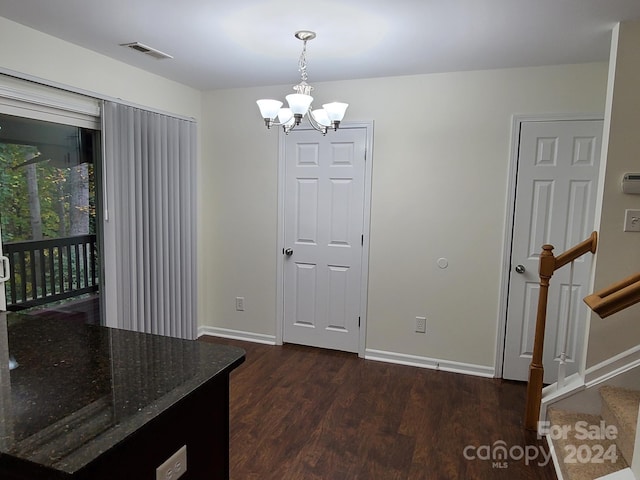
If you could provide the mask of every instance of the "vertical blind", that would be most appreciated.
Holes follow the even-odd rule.
[[[190,339],[196,338],[196,124],[191,121],[172,117],[105,100],[103,114],[104,168],[104,251],[105,277],[104,302],[107,325],[137,331]]]

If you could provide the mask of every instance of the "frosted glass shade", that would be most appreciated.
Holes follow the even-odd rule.
[[[344,117],[348,104],[339,102],[331,102],[333,103],[323,104],[323,107],[327,114],[329,119],[333,122],[335,121],[340,122]]]
[[[261,99],[256,101],[261,113],[263,118],[272,120],[275,119],[278,114],[280,108],[283,104],[281,101],[269,99]]]
[[[288,127],[293,125],[295,120],[294,117],[292,110],[289,108],[281,108],[278,113],[278,122],[282,124],[284,126]]]
[[[285,96],[290,108],[294,114],[298,114],[304,116],[307,112],[314,98],[309,95],[301,94],[290,94]]]
[[[322,126],[327,127],[331,126],[331,121],[328,116],[327,112],[323,109],[316,109],[311,112],[311,114],[316,122]]]

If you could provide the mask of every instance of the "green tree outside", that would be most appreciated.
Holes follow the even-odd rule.
[[[65,168],[60,168],[51,164],[46,158],[38,162],[38,147],[31,146],[0,143],[0,218],[2,233],[2,241],[6,243],[30,240],[34,239],[33,201],[29,197],[29,186],[33,187],[34,180],[28,180],[28,169],[35,170],[35,183],[37,183],[37,200],[39,204],[39,221],[41,225],[42,238],[55,238],[69,236],[71,231],[75,234],[95,233],[95,194],[93,164],[87,164]],[[88,189],[88,198],[85,205],[72,205],[72,198],[75,192],[77,198],[78,177]],[[80,220],[85,226],[79,230],[77,224]],[[25,165],[32,157],[36,162]]]

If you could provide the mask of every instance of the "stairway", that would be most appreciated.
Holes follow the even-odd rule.
[[[640,404],[640,391],[631,390],[604,385],[599,391],[602,402],[600,415],[571,412],[550,407],[548,411],[549,433],[563,480],[594,480],[627,468],[632,464],[633,451],[636,434],[637,421]]]

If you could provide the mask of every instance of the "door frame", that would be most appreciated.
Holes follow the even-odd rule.
[[[363,235],[360,295],[360,322],[358,356],[364,359],[366,346],[366,337],[368,293],[369,251],[371,204],[372,170],[373,156],[373,121],[360,121],[356,122],[347,121],[340,123],[340,129],[364,128],[366,132],[365,149],[364,210],[362,231]],[[278,207],[277,230],[276,266],[276,345],[283,345],[284,323],[284,266],[285,256],[281,253],[284,247],[285,229],[285,152],[286,135],[281,129],[279,133],[278,170]],[[296,130],[311,130],[311,126],[298,126]],[[330,131],[327,135],[331,135]]]
[[[102,134],[101,125],[101,112],[100,103],[96,97],[89,92],[73,88],[37,77],[0,67],[0,114],[10,115],[53,123],[86,128],[94,130]],[[4,302],[6,310],[6,297],[5,284],[0,284],[3,290]],[[100,186],[96,184],[96,202],[100,193]],[[99,216],[101,211],[97,203],[97,211]],[[98,260],[103,265],[103,257]],[[100,169],[95,162],[96,171]],[[0,244],[2,240],[0,231]]]
[[[7,280],[9,278],[9,274],[5,271],[4,266],[7,265],[10,271],[9,259],[4,259],[6,258],[3,252],[2,227],[0,222],[0,276],[7,276]],[[0,312],[6,312],[6,291],[5,289],[6,281],[0,281]]]
[[[496,378],[503,378],[503,371],[506,335],[506,328],[512,249],[516,194],[516,185],[518,165],[518,155],[520,144],[520,135],[523,122],[569,121],[592,120],[604,121],[604,114],[579,113],[559,114],[516,114],[512,116],[510,139],[510,149],[508,170],[507,198],[501,271],[500,276],[499,311],[494,369]],[[586,348],[583,348],[578,364],[579,373],[583,372],[586,359]],[[593,287],[593,277],[589,281],[589,292]],[[603,139],[600,156],[605,146],[603,131]],[[585,331],[585,341],[589,330],[588,325]],[[601,158],[601,172],[604,163]],[[597,199],[596,205],[600,204]]]

